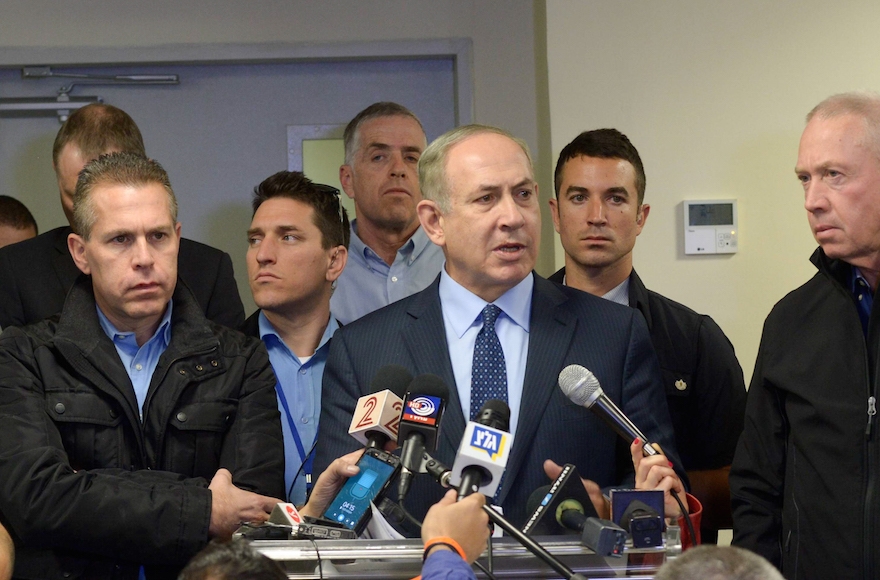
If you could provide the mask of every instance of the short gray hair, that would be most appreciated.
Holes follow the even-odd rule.
[[[367,121],[378,118],[399,116],[410,118],[417,123],[424,134],[424,128],[416,115],[406,107],[393,102],[385,101],[374,103],[358,113],[346,126],[343,137],[345,157],[344,161],[346,165],[353,165],[355,153],[360,148],[360,127]]]
[[[847,115],[851,115],[859,117],[863,120],[868,141],[867,145],[880,157],[880,94],[866,91],[856,91],[832,95],[821,102],[812,109],[806,117],[807,124],[814,118],[827,119]]]
[[[455,128],[440,136],[427,147],[420,158],[418,166],[420,187],[424,199],[430,200],[436,203],[441,211],[448,212],[450,208],[450,197],[449,186],[446,174],[446,166],[451,148],[469,138],[481,134],[497,134],[508,138],[520,146],[528,159],[530,172],[534,173],[532,160],[527,144],[504,129],[487,125],[471,124]]]
[[[177,219],[178,207],[175,195],[171,187],[167,173],[158,162],[137,154],[117,152],[103,155],[87,163],[79,175],[73,198],[73,214],[72,227],[75,233],[87,240],[98,217],[90,196],[97,185],[121,185],[135,187],[157,184],[164,188],[168,196],[168,203],[172,221],[176,223]]]
[[[655,580],[784,580],[782,575],[765,558],[746,550],[731,546],[702,545],[684,551],[682,555],[664,564],[655,576]]]

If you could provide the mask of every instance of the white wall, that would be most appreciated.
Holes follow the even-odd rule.
[[[639,150],[647,172],[646,202],[652,204],[651,216],[636,246],[635,265],[647,286],[714,318],[731,338],[748,380],[754,364],[763,321],[773,304],[813,274],[808,258],[815,247],[802,205],[803,193],[793,173],[804,115],[829,94],[856,89],[880,89],[880,33],[880,3],[850,0],[740,1],[668,0],[653,2],[638,0],[552,0],[547,3],[548,60],[552,146],[554,156],[581,130],[614,126],[628,135]],[[681,200],[702,198],[737,198],[739,203],[740,251],[731,257],[687,256],[683,255]]]

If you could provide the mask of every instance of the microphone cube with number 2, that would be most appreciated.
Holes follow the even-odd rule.
[[[349,433],[362,444],[367,445],[369,433],[382,433],[388,436],[390,440],[397,441],[400,416],[403,403],[401,399],[390,390],[383,390],[360,398],[353,415]]]

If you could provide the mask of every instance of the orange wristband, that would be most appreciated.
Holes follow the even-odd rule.
[[[442,536],[440,537],[436,537],[429,540],[425,543],[423,555],[423,560],[427,558],[428,552],[434,545],[444,545],[453,549],[463,560],[467,561],[467,559],[464,551],[458,542],[452,538]]]

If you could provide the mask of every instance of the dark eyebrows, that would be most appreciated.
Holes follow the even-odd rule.
[[[624,195],[627,197],[632,196],[631,192],[624,187],[620,186],[615,186],[605,190],[601,193],[608,194]],[[586,194],[590,193],[589,188],[581,186],[571,185],[564,191],[565,195],[569,196],[573,194]]]
[[[270,228],[270,230],[277,233],[282,234],[290,232],[297,232],[301,231],[300,228],[294,225],[278,225]],[[250,228],[247,232],[248,237],[255,235],[265,235],[265,229],[258,227],[254,228]]]

